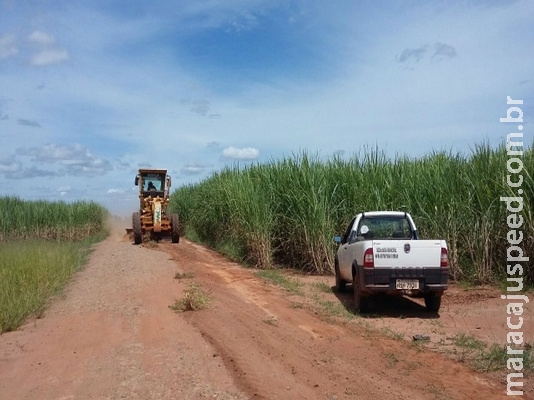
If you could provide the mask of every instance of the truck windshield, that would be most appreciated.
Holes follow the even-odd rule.
[[[412,231],[409,223],[407,219],[403,217],[387,217],[382,216],[378,217],[363,217],[358,227],[358,236],[362,236],[368,239],[412,239]]]

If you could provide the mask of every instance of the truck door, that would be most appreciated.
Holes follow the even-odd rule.
[[[342,276],[346,279],[353,278],[349,277],[352,265],[353,258],[352,257],[352,248],[356,240],[356,232],[354,228],[356,217],[351,220],[342,238],[342,243],[338,252],[338,260]]]

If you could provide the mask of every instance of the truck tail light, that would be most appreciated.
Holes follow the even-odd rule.
[[[444,268],[448,267],[449,266],[448,259],[448,253],[446,248],[442,247],[441,250],[441,257],[440,266]]]
[[[363,266],[366,267],[374,267],[374,261],[373,250],[372,248],[368,248],[365,252],[364,255],[364,259]]]

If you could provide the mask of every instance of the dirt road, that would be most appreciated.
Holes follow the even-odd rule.
[[[255,276],[253,271],[243,268],[196,244],[183,240],[177,245],[163,242],[153,246],[134,246],[118,232],[96,245],[86,268],[76,275],[63,296],[55,301],[42,319],[28,322],[20,330],[0,335],[0,399],[355,399],[505,399],[505,387],[502,382],[472,371],[466,365],[402,339],[413,332],[431,333],[434,341],[441,334],[448,336],[447,327],[439,325],[441,318],[430,319],[416,302],[402,308],[406,316],[395,315],[399,308],[376,318],[345,319],[314,311],[313,304],[340,305],[347,299],[324,291],[313,296],[291,294]],[[211,301],[208,309],[177,314],[170,307],[193,282],[207,292]],[[301,278],[305,287],[321,287],[315,284],[328,278]],[[453,301],[443,313],[454,319],[456,309]],[[190,277],[175,280],[177,271]]]

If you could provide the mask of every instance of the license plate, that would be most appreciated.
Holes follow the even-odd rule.
[[[396,289],[405,290],[419,289],[419,280],[400,279],[396,279]]]

